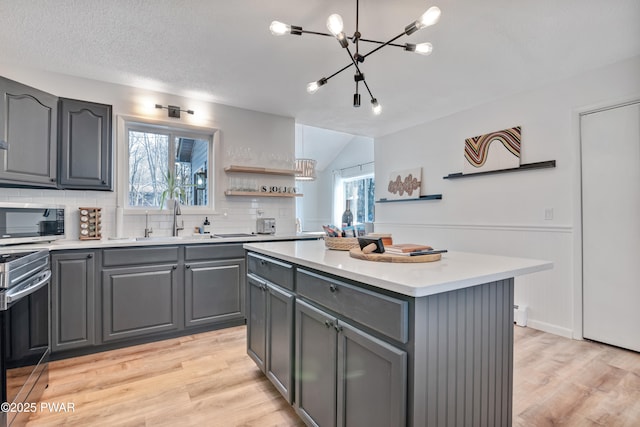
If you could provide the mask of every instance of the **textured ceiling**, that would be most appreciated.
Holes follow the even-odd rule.
[[[367,59],[361,67],[373,92],[384,108],[381,116],[372,116],[367,95],[363,95],[363,107],[356,109],[351,106],[354,87],[352,68],[338,75],[313,96],[304,90],[308,82],[327,76],[348,63],[347,55],[332,38],[308,35],[275,37],[268,32],[269,23],[275,19],[316,31],[326,31],[324,23],[329,13],[341,13],[348,35],[355,30],[355,1],[319,0],[246,0],[242,1],[202,0],[1,0],[0,5],[0,61],[77,76],[157,90],[260,111],[294,117],[298,123],[359,135],[379,136],[613,62],[640,55],[640,0],[436,0],[443,13],[439,23],[400,40],[415,43],[431,41],[435,52],[427,58],[387,46]],[[398,34],[433,3],[414,0],[360,0],[360,30],[364,38],[386,40]]]

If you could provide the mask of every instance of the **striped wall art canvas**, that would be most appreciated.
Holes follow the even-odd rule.
[[[516,168],[520,167],[521,137],[521,126],[510,128],[466,139],[464,153],[465,160],[463,168],[463,174],[470,174],[489,171]]]

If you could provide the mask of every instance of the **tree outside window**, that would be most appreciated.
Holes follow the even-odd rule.
[[[375,181],[372,174],[367,176],[362,176],[345,179],[343,179],[343,189],[345,200],[351,200],[351,210],[353,214],[355,223],[373,222],[375,218]]]
[[[181,198],[180,203],[186,206],[208,206],[209,180],[210,173],[208,169],[211,138],[203,135],[191,135],[178,129],[161,129],[150,125],[132,124],[127,126],[128,156],[129,163],[128,174],[128,207],[160,207],[162,193],[167,187],[167,175],[169,171],[173,174],[178,185],[184,189],[184,194]]]

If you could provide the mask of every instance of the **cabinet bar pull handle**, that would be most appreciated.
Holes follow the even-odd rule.
[[[189,269],[192,267],[188,264],[184,266],[186,267],[185,268]]]
[[[174,264],[172,267],[173,270],[176,270],[177,268],[176,264],[175,266]]]
[[[329,320],[325,320],[325,325],[328,329],[329,328],[332,326],[333,326],[333,322],[332,322]]]
[[[336,324],[337,325],[334,325],[335,330],[339,333],[343,330],[343,327]]]
[[[332,284],[331,286],[330,284],[329,290],[333,293],[337,292],[338,290],[337,286],[336,286]]]
[[[93,258],[93,254],[88,254],[87,257],[89,259]]]

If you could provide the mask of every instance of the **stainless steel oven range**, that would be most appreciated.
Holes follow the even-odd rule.
[[[24,425],[38,403],[42,394],[48,383],[48,366],[50,351],[49,322],[50,293],[49,286],[51,275],[48,249],[33,250],[0,248],[0,370],[2,411],[0,411],[0,427],[10,426],[15,427]]]

